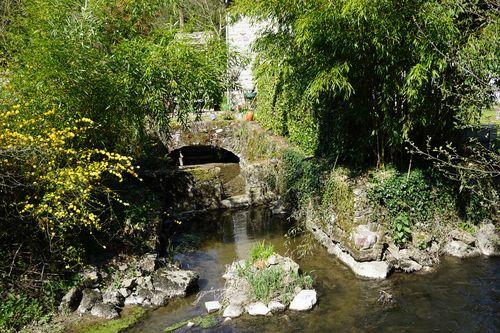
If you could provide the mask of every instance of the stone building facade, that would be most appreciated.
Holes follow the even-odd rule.
[[[253,62],[255,55],[252,51],[252,45],[258,35],[258,31],[262,28],[262,24],[253,23],[248,17],[240,17],[237,21],[229,23],[226,27],[226,37],[227,43],[230,49],[236,51],[245,57],[250,60],[244,68],[229,68],[230,77],[235,78],[238,86],[228,92],[228,98],[231,105],[244,105],[245,103],[244,93],[253,91],[255,87],[253,80],[252,70]]]

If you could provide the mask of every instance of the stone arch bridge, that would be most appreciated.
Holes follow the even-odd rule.
[[[180,211],[193,211],[223,208],[231,208],[267,204],[277,199],[276,191],[274,187],[278,161],[275,157],[277,152],[287,146],[284,140],[265,131],[255,123],[251,122],[215,120],[217,121],[202,121],[193,123],[187,128],[180,126],[172,127],[171,138],[167,144],[170,160],[177,165],[176,179],[184,179],[184,186],[179,187],[184,189],[179,195],[176,201]]]

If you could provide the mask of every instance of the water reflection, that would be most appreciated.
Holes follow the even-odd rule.
[[[302,269],[311,273],[316,278],[319,302],[312,312],[304,313],[286,313],[264,318],[239,318],[210,331],[222,332],[421,332],[499,332],[499,320],[500,288],[499,283],[500,267],[498,258],[461,260],[445,259],[437,271],[426,275],[416,274],[395,274],[385,280],[366,280],[355,277],[352,272],[329,255],[320,247],[313,255],[298,261]],[[202,242],[195,251],[175,256],[186,267],[200,272],[200,289],[205,292],[222,288],[224,282],[221,277],[226,265],[237,259],[245,258],[251,245],[263,239],[273,244],[276,251],[281,254],[287,254],[284,235],[290,226],[289,220],[271,216],[267,210],[259,209],[208,214],[184,224],[184,231],[201,238]],[[148,318],[128,332],[161,332],[172,323],[204,313],[203,302],[215,298],[214,294],[209,293],[196,305],[192,304],[196,296],[191,296],[186,299],[173,301],[168,306],[152,311]],[[391,307],[384,307],[377,301],[381,289],[394,295],[397,303]],[[200,328],[193,328],[191,332],[198,332]]]

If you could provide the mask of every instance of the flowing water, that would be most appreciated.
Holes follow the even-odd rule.
[[[297,261],[303,271],[309,272],[315,279],[319,302],[312,311],[304,313],[287,312],[269,317],[250,317],[246,315],[211,329],[192,328],[190,332],[348,332],[500,332],[500,260],[496,258],[474,258],[466,260],[444,258],[436,271],[425,274],[409,274],[397,273],[384,280],[365,280],[357,277],[322,248],[318,246],[311,255]],[[205,313],[204,302],[215,298],[224,282],[222,276],[226,265],[237,259],[245,258],[251,246],[262,239],[273,244],[275,251],[283,255],[290,255],[297,243],[289,241],[284,235],[292,225],[286,218],[273,216],[264,208],[206,214],[183,224],[184,236],[178,243],[196,247],[192,251],[176,256],[184,268],[196,270],[200,275],[199,286],[205,295],[196,305],[197,294],[184,299],[174,300],[165,307],[152,310],[146,318],[127,332],[161,332],[171,324]],[[382,290],[393,295],[396,303],[390,305],[384,305],[377,301]]]

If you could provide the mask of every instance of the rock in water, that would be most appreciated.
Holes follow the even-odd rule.
[[[243,311],[241,307],[233,304],[231,304],[224,310],[223,315],[223,317],[231,318],[235,318],[240,317]]]
[[[480,227],[477,233],[477,245],[482,254],[488,256],[498,256],[500,253],[500,240],[495,227],[492,223],[488,223],[490,224],[485,224]]]
[[[306,311],[312,309],[312,307],[316,304],[317,300],[316,291],[314,290],[301,290],[294,298],[290,304],[290,308],[291,310],[300,311]]]
[[[151,304],[155,306],[164,306],[168,303],[169,295],[163,292],[158,292],[154,291],[152,296],[151,299]]]
[[[117,318],[119,315],[114,305],[109,303],[97,303],[92,307],[91,314],[93,316],[100,317],[98,318],[112,319]]]
[[[266,315],[271,311],[269,309],[264,303],[260,302],[256,302],[249,305],[248,304],[247,311],[248,313],[253,316],[261,315],[265,316]]]
[[[220,310],[221,306],[221,305],[219,301],[210,301],[205,303],[205,307],[208,313],[216,312],[216,311]]]
[[[443,250],[446,254],[457,257],[462,258],[470,257],[475,256],[479,254],[477,250],[477,249],[469,247],[467,244],[461,241],[454,240],[446,244]]]
[[[153,273],[151,281],[153,286],[156,291],[160,291],[166,293],[170,297],[184,297],[191,291],[197,288],[197,282],[199,277],[197,273],[193,271],[183,270],[172,270],[172,268],[162,268]]]
[[[274,313],[279,312],[281,312],[285,310],[285,305],[277,301],[270,301],[268,305],[269,310]]]

